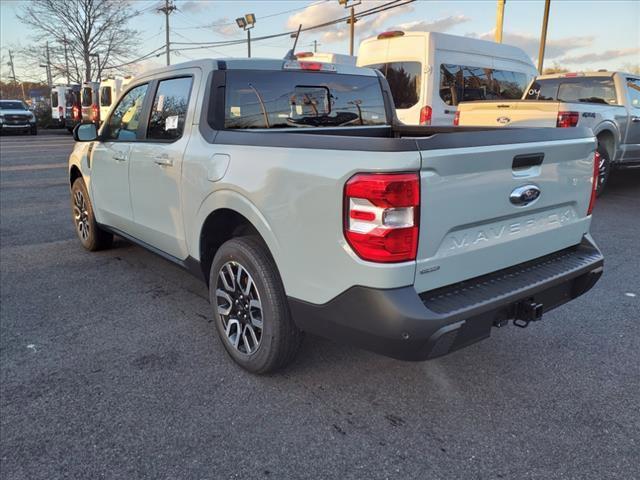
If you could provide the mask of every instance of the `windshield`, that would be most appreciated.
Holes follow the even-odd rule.
[[[262,128],[329,127],[386,125],[385,105],[379,80],[376,76],[343,75],[316,72],[266,71],[237,70],[228,72],[226,77],[225,128],[232,129]]]
[[[617,104],[615,86],[611,77],[575,77],[571,78],[559,78],[539,79],[534,81],[529,88],[525,97],[526,100],[544,100],[568,102],[595,103],[614,105]]]
[[[0,110],[27,110],[27,108],[22,102],[18,101],[0,101]]]

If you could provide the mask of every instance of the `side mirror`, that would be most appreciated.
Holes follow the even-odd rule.
[[[98,137],[97,132],[97,126],[93,123],[83,123],[76,126],[73,131],[73,137],[75,141],[80,142],[88,142],[97,140]]]

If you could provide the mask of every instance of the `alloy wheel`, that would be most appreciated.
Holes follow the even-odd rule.
[[[89,237],[89,213],[87,209],[87,203],[82,191],[77,189],[73,196],[74,202],[73,209],[76,226],[79,236],[83,241],[87,241]]]
[[[215,296],[217,309],[225,334],[225,339],[234,349],[243,354],[248,355],[254,354],[260,346],[263,329],[263,311],[259,293],[252,277],[245,267],[236,261],[229,261],[222,266],[218,273]]]

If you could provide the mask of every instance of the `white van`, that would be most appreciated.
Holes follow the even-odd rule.
[[[100,101],[100,119],[105,119],[112,104],[117,101],[117,100],[122,93],[127,84],[131,81],[132,77],[128,76],[126,77],[108,77],[107,79],[101,80],[99,97]]]
[[[317,52],[300,52],[295,54],[297,59],[303,61],[314,61],[322,63],[329,63],[353,66],[356,66],[356,57],[344,54]]]
[[[52,123],[57,126],[65,127],[66,108],[67,98],[72,89],[72,86],[66,85],[57,85],[51,88],[50,98],[51,102],[51,111]]]
[[[360,45],[356,65],[379,69],[387,78],[393,94],[398,117],[404,124],[425,125],[453,125],[457,104],[463,101],[513,99],[521,98],[525,88],[538,72],[527,54],[517,47],[471,38],[431,32],[413,32],[391,31],[363,41]]]

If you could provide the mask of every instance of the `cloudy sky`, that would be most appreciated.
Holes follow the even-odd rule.
[[[255,13],[257,20],[252,34],[253,38],[295,30],[299,24],[306,26],[318,25],[344,16],[346,10],[335,0],[289,0],[269,1],[175,0],[178,11],[171,15],[172,34],[171,39],[177,51],[173,54],[173,63],[203,57],[246,56],[246,45],[194,48],[193,42],[211,42],[244,39],[246,35],[235,25],[234,18],[250,12]],[[561,65],[574,70],[618,69],[624,65],[640,64],[640,0],[552,0],[545,62],[545,66]],[[496,0],[419,0],[363,19],[356,24],[356,45],[363,39],[389,29],[437,31],[492,40],[496,14]],[[503,42],[521,47],[536,61],[544,4],[543,0],[506,0]],[[136,43],[138,55],[143,55],[164,45],[164,16],[155,10],[162,2],[158,0],[133,0],[133,7],[140,12],[132,25],[140,31],[140,41]],[[313,41],[318,41],[318,51],[348,53],[348,26],[344,23],[303,33],[297,51],[310,50]],[[1,45],[4,50],[29,43],[27,30],[15,20],[14,12],[24,0],[1,0]],[[287,36],[252,42],[252,56],[282,57],[293,41]],[[364,0],[355,10],[360,11],[391,2],[390,0]],[[142,68],[161,65],[164,57],[154,57],[142,63]]]

